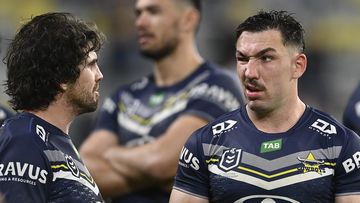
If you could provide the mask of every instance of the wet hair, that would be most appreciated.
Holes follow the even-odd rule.
[[[236,32],[236,38],[237,40],[244,31],[253,32],[259,32],[274,29],[280,31],[284,45],[288,45],[295,46],[301,53],[305,51],[304,30],[302,26],[292,15],[285,11],[271,11],[267,12],[263,11],[259,11],[257,14],[248,18],[237,27]]]
[[[14,110],[45,110],[54,99],[57,94],[64,92],[60,84],[74,84],[80,74],[79,65],[85,61],[89,52],[94,51],[99,51],[104,42],[105,36],[97,28],[94,23],[86,22],[73,16],[72,14],[59,12],[60,13],[47,13],[34,17],[28,22],[22,26],[11,43],[3,62],[7,65],[7,79],[5,83],[5,91],[10,97],[10,104]]]

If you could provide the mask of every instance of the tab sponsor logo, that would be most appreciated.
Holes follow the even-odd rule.
[[[261,146],[260,152],[263,153],[271,152],[281,150],[282,146],[282,139],[278,139],[274,140],[265,142],[262,143]]]
[[[34,185],[36,185],[36,182],[41,182],[39,183],[45,184],[47,181],[47,177],[48,173],[46,170],[42,169],[41,168],[28,163],[13,162],[9,162],[6,164],[0,164],[0,182],[3,181],[9,181],[22,182]]]

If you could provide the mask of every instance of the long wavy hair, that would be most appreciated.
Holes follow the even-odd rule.
[[[42,110],[46,109],[59,93],[63,92],[61,84],[75,83],[80,74],[79,65],[86,59],[87,55],[90,51],[98,51],[104,43],[105,37],[97,28],[95,24],[84,21],[75,17],[69,13],[47,13],[33,18],[27,23],[22,26],[11,43],[3,62],[7,65],[7,79],[5,83],[5,91],[10,97],[10,104],[14,110]]]

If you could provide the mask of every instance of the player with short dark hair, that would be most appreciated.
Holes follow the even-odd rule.
[[[5,58],[7,69],[6,92],[10,97],[10,103],[19,113],[6,121],[5,125],[0,128],[0,191],[4,196],[6,202],[77,202],[103,202],[99,189],[81,159],[68,134],[69,128],[73,119],[80,114],[96,110],[99,97],[99,83],[103,76],[97,64],[97,54],[104,41],[104,37],[94,23],[89,23],[75,17],[68,13],[47,13],[33,17],[30,21],[23,25],[11,43]]]
[[[225,114],[194,133],[187,141],[181,152],[178,169],[170,199],[170,203],[196,203],[219,202],[224,203],[245,202],[318,202],[354,203],[360,201],[360,137],[337,121],[331,116],[307,105],[298,97],[298,79],[304,74],[307,64],[307,58],[304,52],[304,31],[301,25],[292,15],[284,11],[261,11],[255,15],[248,18],[237,27],[236,34],[237,38],[236,47],[237,70],[245,92],[247,104],[232,112]]]

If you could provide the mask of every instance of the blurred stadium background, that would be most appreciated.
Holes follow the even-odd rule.
[[[305,102],[329,113],[341,121],[342,112],[351,93],[360,80],[359,60],[360,56],[360,0],[291,0],[203,0],[204,4],[202,23],[198,35],[198,42],[201,53],[207,60],[218,63],[224,67],[235,71],[234,36],[234,30],[238,24],[248,16],[253,14],[260,9],[265,10],[277,9],[286,10],[295,14],[296,18],[303,24],[306,31],[306,53],[309,60],[307,72],[300,81],[300,94]],[[152,69],[151,62],[139,56],[136,43],[136,36],[133,25],[134,19],[133,6],[136,0],[0,0],[0,15],[1,59],[3,58],[8,44],[22,23],[26,21],[32,16],[51,11],[63,11],[70,12],[82,18],[94,21],[98,24],[99,28],[107,34],[108,42],[100,54],[99,63],[105,78],[101,85],[101,101],[118,86],[129,82],[141,76],[149,73]],[[93,127],[96,112],[80,116],[75,120],[71,128],[70,135],[78,147]],[[6,79],[6,70],[5,66],[1,61],[0,66],[0,79],[2,85]],[[8,98],[3,91],[5,87],[1,86],[0,103],[6,106]]]

